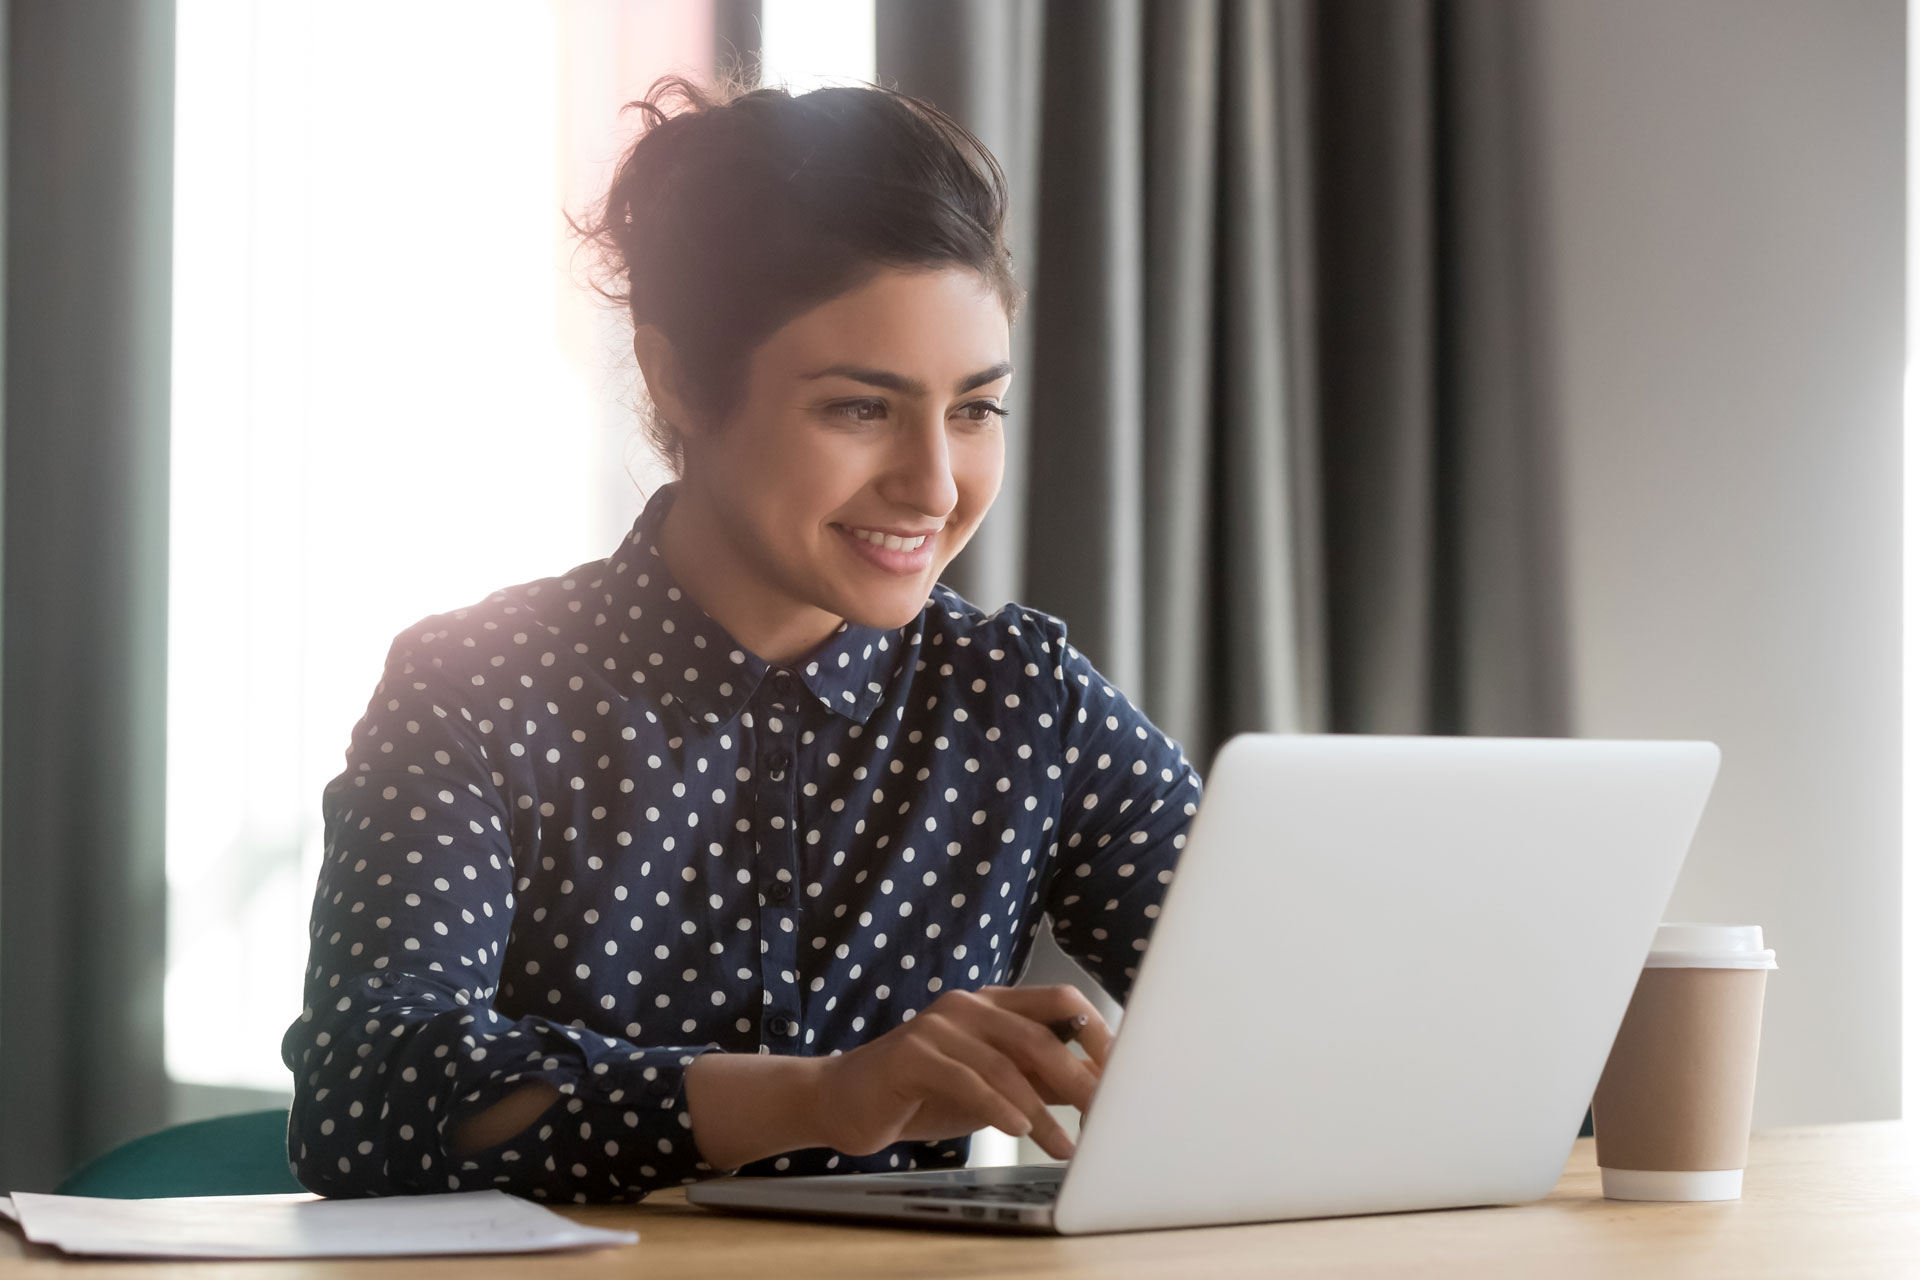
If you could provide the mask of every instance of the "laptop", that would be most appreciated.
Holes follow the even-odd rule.
[[[1720,761],[1712,743],[1243,734],[1221,749],[1070,1162],[995,1168],[711,1180],[689,1186],[688,1201],[717,1208],[1067,1235],[1531,1202],[1556,1186],[1699,821]]]

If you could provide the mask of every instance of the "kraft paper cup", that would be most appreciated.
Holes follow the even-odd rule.
[[[1758,926],[1662,924],[1620,1029],[1593,1100],[1593,1122],[1604,1197],[1623,1200],[1700,1201],[1740,1198],[1750,1133],[1766,973],[1777,966]]]

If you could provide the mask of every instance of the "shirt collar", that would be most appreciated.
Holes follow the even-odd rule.
[[[663,706],[681,705],[697,721],[720,725],[734,718],[776,668],[742,647],[675,582],[656,546],[657,533],[679,486],[668,483],[655,492],[608,563],[609,622],[618,629],[617,665],[623,666],[631,688],[653,694]],[[829,711],[863,724],[878,706],[903,650],[903,630],[887,631],[845,622],[823,645],[788,667],[809,693]]]

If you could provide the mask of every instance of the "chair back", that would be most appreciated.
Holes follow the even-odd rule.
[[[287,1110],[268,1110],[231,1115],[173,1126],[128,1142],[96,1158],[66,1178],[56,1190],[61,1194],[107,1198],[132,1198],[289,1193],[305,1190],[291,1174],[287,1153]]]

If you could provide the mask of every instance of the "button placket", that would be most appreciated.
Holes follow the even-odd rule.
[[[776,667],[761,688],[756,716],[758,762],[755,770],[761,938],[766,948],[761,956],[763,992],[762,1047],[773,1052],[800,1052],[800,1017],[798,977],[798,911],[792,889],[798,878],[797,847],[798,789],[793,765],[798,738],[799,695],[797,682],[790,672]]]

